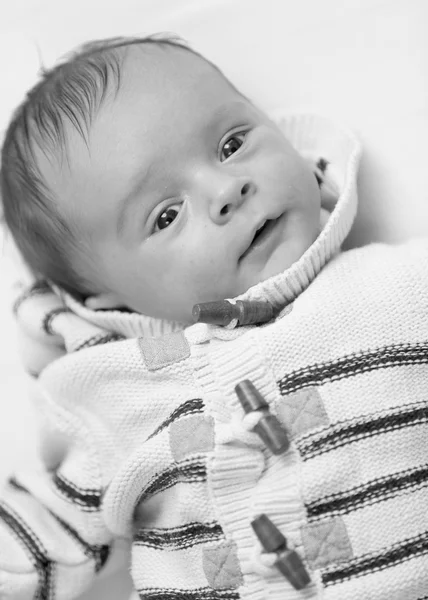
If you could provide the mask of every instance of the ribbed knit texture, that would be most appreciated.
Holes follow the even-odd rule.
[[[132,577],[141,597],[155,600],[291,600],[314,598],[326,600],[422,600],[428,593],[428,449],[427,445],[428,335],[428,240],[393,247],[378,245],[340,254],[339,247],[349,230],[357,207],[355,182],[360,150],[353,136],[322,119],[302,116],[280,122],[285,134],[315,167],[321,158],[329,164],[320,175],[323,203],[333,211],[318,239],[292,268],[252,288],[241,298],[270,300],[279,314],[268,324],[231,330],[201,325],[186,328],[119,311],[96,313],[58,296],[41,283],[22,295],[14,307],[21,326],[25,365],[37,380],[35,402],[42,421],[41,471],[15,474],[0,498],[0,599],[55,598],[59,600],[75,598],[104,566],[117,536],[132,539]],[[312,584],[299,592],[274,568],[263,564],[260,546],[249,524],[259,513],[268,515],[305,562]],[[254,383],[291,437],[291,448],[284,454],[274,457],[255,433],[246,429],[234,386],[246,378]]]

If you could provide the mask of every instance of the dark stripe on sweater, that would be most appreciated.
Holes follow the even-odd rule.
[[[304,460],[314,457],[363,439],[417,425],[428,422],[428,405],[424,403],[416,403],[404,409],[393,412],[384,413],[338,423],[313,434],[309,434],[296,440],[296,444]]]
[[[13,305],[13,313],[16,315],[22,303],[31,297],[52,293],[51,289],[46,281],[39,281],[34,283],[30,288],[26,289],[23,293],[18,296]]]
[[[99,572],[105,564],[110,554],[110,546],[106,545],[92,545],[85,541],[78,533],[78,532],[51,511],[49,512],[52,516],[62,527],[69,535],[82,549],[85,555],[95,563],[95,572]]]
[[[145,588],[137,591],[141,599],[142,600],[239,600],[240,596],[236,590],[224,589],[214,589],[210,587],[203,587],[205,588],[189,589],[165,588]]]
[[[89,338],[73,349],[73,352],[79,351],[83,349],[105,344],[113,342],[121,341],[125,339],[125,336],[119,334],[113,333],[108,333],[106,334],[98,334],[93,336]]]
[[[77,531],[64,521],[52,511],[46,507],[47,512],[54,518],[82,550],[86,556],[94,561],[95,565],[95,572],[98,572],[104,565],[110,553],[110,547],[107,545],[91,545],[82,538]],[[14,477],[11,477],[8,481],[9,485],[15,489],[21,491],[26,494],[37,500],[29,489],[21,483]]]
[[[8,484],[16,490],[24,492],[28,494],[30,494],[29,490],[19,482],[17,480],[15,477],[10,477],[7,482],[8,482]]]
[[[163,529],[158,528],[154,529],[142,528],[137,531],[134,537],[134,544],[159,549],[163,549],[167,548],[176,550],[190,547],[201,544],[219,540],[223,537],[223,532],[221,527],[217,522],[207,523],[193,522],[182,526]]]
[[[20,542],[37,572],[38,580],[38,587],[34,597],[38,600],[48,600],[51,598],[52,586],[52,564],[47,555],[47,552],[39,538],[21,519],[11,508],[4,503],[0,501],[0,519],[7,525],[14,535]]]
[[[428,485],[428,466],[411,469],[373,480],[366,484],[355,487],[345,492],[333,494],[324,497],[319,500],[306,504],[307,513],[310,520],[315,520],[321,517],[347,514],[354,510],[359,509],[367,505],[387,500],[395,496],[404,491],[409,491]]]
[[[320,385],[326,382],[339,380],[375,370],[399,366],[428,363],[428,343],[419,343],[417,344],[400,344],[387,346],[377,349],[350,355],[335,360],[309,366],[292,372],[284,376],[278,383],[281,394],[286,395],[304,388],[316,385]]]
[[[44,318],[42,323],[42,327],[46,334],[51,335],[55,334],[52,328],[52,323],[55,318],[60,315],[71,312],[68,307],[63,306],[52,310],[46,314]]]
[[[82,488],[77,486],[68,480],[62,475],[55,473],[52,478],[53,483],[58,491],[68,500],[75,504],[77,504],[88,511],[99,510],[101,504],[102,490],[87,488]]]
[[[325,586],[333,585],[355,577],[361,577],[379,571],[387,569],[411,559],[428,553],[428,531],[422,534],[406,540],[391,547],[387,550],[381,553],[368,555],[350,560],[344,565],[337,568],[331,568],[322,572],[322,581]]]
[[[155,477],[143,491],[139,498],[139,502],[147,498],[163,491],[178,483],[191,483],[201,481],[206,481],[207,474],[206,471],[206,456],[200,455],[185,460],[179,463],[176,463]]]
[[[195,398],[185,402],[179,406],[152,432],[148,438],[149,439],[155,436],[172,423],[178,419],[184,416],[189,416],[187,415],[202,413],[204,408],[203,400],[199,398]]]

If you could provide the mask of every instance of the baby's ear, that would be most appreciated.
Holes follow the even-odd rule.
[[[123,308],[123,303],[114,292],[105,292],[97,295],[88,297],[85,301],[85,306],[92,310],[105,310],[117,308]]]

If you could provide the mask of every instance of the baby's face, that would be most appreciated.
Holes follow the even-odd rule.
[[[315,177],[305,162],[282,135],[277,126],[240,94],[207,62],[185,50],[155,48],[142,50],[135,47],[125,60],[119,92],[104,103],[91,126],[87,144],[73,131],[68,132],[68,164],[46,166],[46,176],[63,213],[72,220],[87,248],[87,259],[77,266],[92,283],[102,303],[125,306],[147,315],[190,322],[193,304],[233,297],[288,267],[298,259],[316,238],[320,227],[320,195]]]

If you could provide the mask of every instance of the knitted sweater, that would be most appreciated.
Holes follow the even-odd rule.
[[[321,234],[301,259],[286,271],[250,289],[241,299],[270,301],[278,315],[268,324],[230,329],[198,324],[183,330],[176,324],[153,322],[143,316],[115,311],[94,313],[40,283],[22,295],[14,308],[25,336],[26,365],[37,379],[35,401],[42,420],[41,466],[37,472],[17,473],[10,480],[0,499],[0,599],[70,599],[82,592],[106,563],[115,539],[126,537],[132,541],[132,576],[140,597],[156,600],[291,600],[314,598],[328,600],[421,600],[428,595],[428,490],[427,401],[428,379],[428,240],[421,240],[395,247],[376,245],[343,253],[337,252],[351,225],[356,209],[356,173],[360,150],[353,136],[318,118],[299,117],[282,121],[284,132],[297,149],[317,164],[325,205],[333,195],[338,200]],[[247,378],[253,382],[293,440],[287,452],[274,456],[248,424],[233,388]],[[295,590],[263,551],[249,523],[260,513],[268,516],[303,560],[312,581],[302,590]]]

